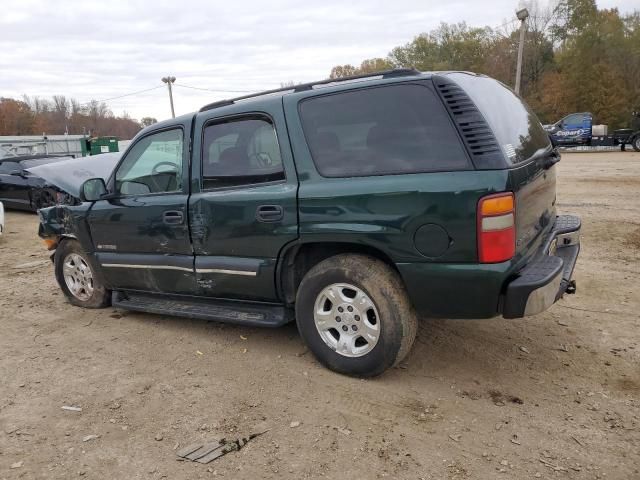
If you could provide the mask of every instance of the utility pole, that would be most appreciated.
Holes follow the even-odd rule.
[[[175,114],[174,107],[172,92],[172,83],[174,83],[176,79],[176,77],[172,76],[162,77],[162,82],[166,83],[168,86],[169,95],[171,108],[172,118],[175,118]]]
[[[522,65],[524,42],[525,40],[526,22],[529,15],[528,9],[524,8],[516,12],[517,18],[521,21],[520,30],[520,40],[518,49],[517,66],[515,86],[515,93],[520,94]]]

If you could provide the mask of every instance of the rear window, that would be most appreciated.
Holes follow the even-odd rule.
[[[538,118],[523,101],[508,88],[501,83],[488,77],[457,73],[449,76],[462,87],[480,110],[491,128],[507,159],[512,163],[518,163],[527,160],[551,147],[548,134],[543,128]]]
[[[404,84],[350,91],[308,99],[301,102],[299,109],[305,136],[318,172],[325,177],[348,177],[458,170],[470,168],[469,161],[453,126],[441,102],[431,90],[423,86]]]

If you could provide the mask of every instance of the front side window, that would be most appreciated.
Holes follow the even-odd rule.
[[[583,115],[581,114],[575,114],[567,116],[562,123],[565,125],[574,126],[576,125],[581,126],[583,122]]]
[[[182,189],[182,181],[183,167],[182,163],[183,153],[183,129],[173,129],[149,135],[138,141],[129,152],[117,170],[115,178],[115,185],[116,191],[124,195],[141,195],[145,194],[175,192]]]
[[[268,119],[261,117],[246,117],[209,125],[205,127],[204,132],[202,162],[202,179],[203,189],[207,189],[279,181],[285,178],[279,146],[274,126]]]
[[[469,161],[449,117],[440,101],[430,89],[420,85],[408,84],[356,90],[312,98],[301,102],[299,109],[305,135],[318,172],[325,177],[348,177],[458,170],[469,168]]]

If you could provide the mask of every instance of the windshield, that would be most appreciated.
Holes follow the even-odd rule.
[[[519,163],[527,160],[551,148],[549,137],[537,117],[519,97],[503,84],[489,77],[460,73],[453,73],[449,76],[463,88],[479,109],[489,124],[507,159],[512,163]]]

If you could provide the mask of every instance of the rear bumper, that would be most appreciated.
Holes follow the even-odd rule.
[[[547,309],[565,294],[575,292],[575,282],[571,279],[580,248],[580,235],[581,223],[579,217],[563,215],[557,217],[555,225],[541,249],[531,262],[519,272],[517,277],[507,284],[502,309],[502,315],[506,318],[519,318],[538,314]]]

